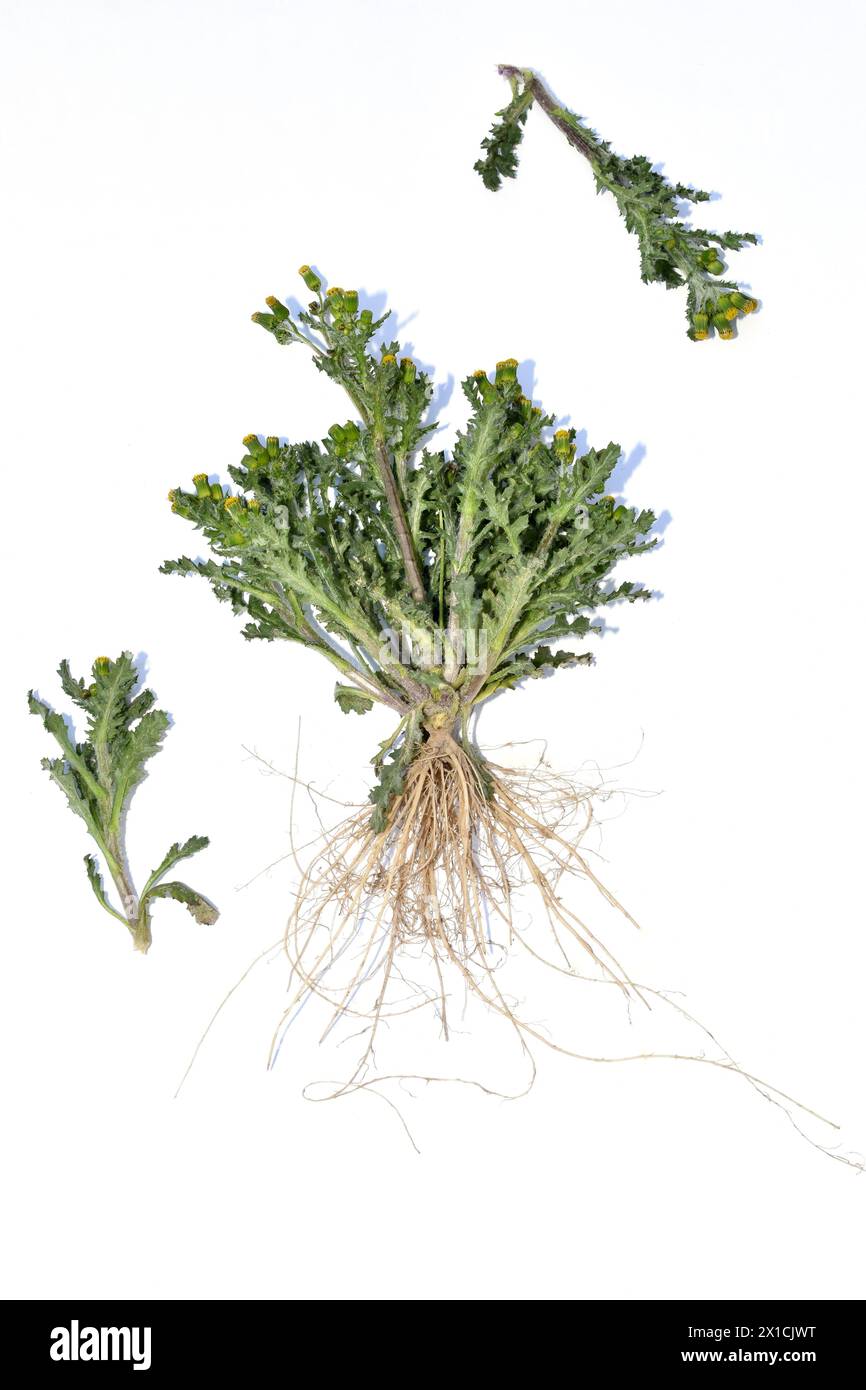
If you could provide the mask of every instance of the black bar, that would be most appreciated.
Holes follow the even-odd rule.
[[[413,1369],[412,1343],[426,1362],[434,1346],[445,1353],[448,1321],[430,1322],[427,1311],[414,1315],[408,1297],[395,1315],[350,1310],[354,1300],[343,1300],[336,1315],[327,1313],[327,1300],[259,1301],[9,1301],[2,1306],[4,1344],[13,1347],[28,1384],[30,1370],[50,1378],[128,1376],[141,1381],[190,1371],[228,1376],[273,1375],[295,1380],[305,1360],[326,1350],[329,1379],[342,1360],[369,1375],[387,1348],[410,1356],[406,1369]],[[556,1343],[577,1376],[603,1365],[605,1372],[682,1370],[693,1374],[714,1366],[791,1371],[800,1374],[846,1370],[857,1379],[864,1336],[862,1301],[731,1301],[725,1302],[629,1301],[577,1302],[569,1315],[556,1307],[543,1343],[530,1322],[503,1319],[493,1309],[483,1325],[473,1318],[453,1324],[456,1339],[439,1371],[447,1378],[447,1361],[462,1379],[467,1355],[488,1369],[500,1359],[514,1371],[518,1360],[541,1371]],[[321,1336],[330,1317],[336,1331]],[[395,1375],[400,1363],[388,1360]]]

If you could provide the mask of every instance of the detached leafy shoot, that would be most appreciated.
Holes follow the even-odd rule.
[[[508,918],[511,889],[521,877],[537,889],[550,916],[612,976],[617,971],[560,903],[552,883],[567,866],[590,872],[563,839],[558,873],[548,872],[553,830],[544,826],[544,801],[561,806],[561,792],[533,794],[487,762],[469,735],[469,716],[492,697],[525,680],[592,661],[577,644],[597,630],[592,614],[613,604],[648,599],[648,592],[630,580],[609,581],[618,562],[652,547],[653,514],[620,504],[604,490],[621,451],[615,443],[577,455],[574,429],[561,429],[522,393],[514,357],[498,362],[493,378],[481,369],[463,381],[470,416],[450,456],[425,445],[436,426],[427,417],[432,382],[392,341],[376,342],[385,318],[375,319],[353,290],[323,289],[319,275],[307,265],[299,272],[314,299],[296,315],[274,297],[254,319],[281,345],[300,344],[347,397],[352,415],[333,424],[322,441],[293,443],[247,435],[243,462],[229,470],[237,490],[226,490],[204,470],[169,494],[173,510],[203,533],[213,557],[166,562],[162,572],[200,575],[245,621],[247,639],[285,639],[314,649],[338,669],[335,701],[353,719],[377,703],[394,712],[396,727],[375,753],[372,804],[336,833],[300,891],[290,931],[291,954],[302,988],[322,993],[322,960],[336,961],[335,946],[354,930],[387,934],[388,950],[377,958],[385,977],[375,1016],[382,1011],[395,952],[407,942],[421,943],[437,970],[456,967],[490,1003],[484,911]],[[320,930],[332,933],[320,960]]]
[[[720,279],[725,269],[721,253],[758,241],[754,233],[716,232],[691,228],[682,219],[681,202],[704,203],[712,195],[688,185],[671,183],[643,156],[621,157],[572,111],[559,105],[533,70],[501,65],[498,71],[511,82],[512,100],[500,112],[482,148],[486,153],[474,166],[488,189],[496,192],[504,179],[517,176],[519,146],[529,110],[536,103],[571,145],[592,167],[598,192],[612,193],[628,229],[639,238],[641,277],[645,283],[660,281],[670,288],[687,287],[688,336],[695,341],[706,340],[715,331],[721,339],[733,339],[737,318],[755,311],[758,303],[735,282]]]
[[[39,716],[60,747],[61,757],[42,759],[42,766],[65,795],[73,812],[81,817],[103,858],[118,893],[122,912],[110,904],[94,855],[84,856],[88,877],[100,905],[129,929],[135,949],[146,953],[151,943],[150,911],[154,899],[172,898],[183,903],[198,923],[212,924],[219,914],[209,901],[182,882],[164,880],[170,868],[209,845],[208,837],[194,835],[184,843],[173,844],[138,896],[129,874],[125,846],[125,818],[132,794],[146,775],[145,764],[159,751],[170,720],[165,712],[154,708],[155,696],[149,689],[132,695],[139,676],[130,652],[124,652],[114,662],[103,656],[94,661],[91,683],[72,677],[67,660],[61,662],[58,673],[64,693],[87,715],[87,740],[77,743],[66,719],[30,692],[28,698],[30,711]]]

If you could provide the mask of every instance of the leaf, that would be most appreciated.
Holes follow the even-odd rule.
[[[142,899],[150,894],[151,886],[156,884],[174,865],[192,856],[208,846],[210,842],[208,837],[195,835],[191,837],[184,843],[175,842],[170,848],[157,868],[152,872],[142,893]]]
[[[86,703],[89,736],[94,746],[109,745],[129,727],[130,715],[131,693],[138,679],[138,673],[130,652],[124,651],[114,662],[100,657],[93,665],[93,683],[89,690]]]
[[[487,137],[480,143],[485,155],[474,164],[474,170],[479,173],[485,186],[492,191],[500,189],[503,178],[515,178],[519,161],[517,151],[523,137],[523,130],[532,101],[525,93],[515,96],[508,106],[496,113],[497,117]]]
[[[368,795],[375,808],[372,819],[372,827],[378,834],[386,829],[392,803],[403,792],[406,768],[401,760],[392,760],[381,763],[378,779]]]
[[[61,682],[61,688],[74,702],[86,708],[90,693],[90,689],[83,680],[72,677],[67,659],[62,659],[59,665],[58,672]]]
[[[111,915],[128,926],[126,918],[112,907],[107,898],[101,876],[94,856],[88,854],[83,857],[88,877],[94,893],[101,906]]]
[[[84,750],[74,743],[66,723],[62,716],[36,697],[32,689],[28,695],[28,706],[31,712],[41,718],[45,728],[56,740],[60,746],[64,756],[60,763],[44,758],[42,765],[62,787],[71,802],[85,800],[85,791],[97,801],[104,799],[106,794],[88,765]],[[67,774],[71,770],[77,779],[70,780]]]
[[[361,716],[373,708],[374,700],[355,687],[337,683],[335,687],[334,698],[344,714],[352,712]]]
[[[219,914],[218,910],[209,900],[182,882],[172,881],[152,889],[148,894],[148,899],[161,898],[169,898],[183,903],[197,922],[204,925],[212,925],[218,920]]]
[[[169,727],[169,716],[162,710],[149,710],[119,744],[115,753],[116,759],[113,775],[114,790],[113,821],[117,822],[132,792],[146,776],[145,764],[160,751],[162,741]]]

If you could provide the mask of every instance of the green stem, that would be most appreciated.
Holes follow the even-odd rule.
[[[383,436],[374,432],[374,448],[379,474],[394,527],[409,587],[413,597],[419,605],[426,606],[426,594],[419,565],[398,487],[392,460]]]
[[[139,925],[140,913],[140,902],[126,868],[125,848],[119,833],[111,831],[106,836],[102,847],[109,870],[122,904],[127,926],[134,936]]]
[[[380,422],[374,423],[367,405],[349,382],[342,380],[341,384],[373,439],[375,463],[382,486],[403,563],[408,585],[415,601],[422,605],[426,604],[426,593],[419,563],[407,521],[405,506],[398,487],[394,462],[389,451]],[[300,333],[299,337],[323,356],[327,355],[310,340]],[[331,340],[323,320],[322,331],[329,345]]]

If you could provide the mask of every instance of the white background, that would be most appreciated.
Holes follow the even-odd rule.
[[[199,469],[224,475],[247,431],[317,438],[345,408],[298,350],[282,351],[248,320],[269,293],[297,295],[300,261],[394,306],[403,342],[445,382],[514,353],[534,394],[600,443],[617,438],[631,463],[617,478],[627,500],[670,514],[661,549],[628,569],[664,597],[615,615],[594,669],[566,673],[495,702],[478,729],[486,744],[545,735],[560,768],[599,762],[625,787],[660,793],[608,805],[603,873],[644,928],[598,919],[636,977],[676,990],[747,1067],[841,1123],[839,1136],[810,1122],[807,1133],[848,1153],[866,1147],[864,1098],[862,434],[862,9],[853,3],[533,3],[146,2],[6,0],[2,8],[3,361],[5,604],[2,1042],[3,1290],[8,1296],[521,1299],[863,1296],[866,1180],[816,1151],[737,1077],[668,1061],[602,1067],[543,1055],[530,1097],[507,1104],[455,1085],[400,1096],[420,1157],[387,1106],[366,1096],[317,1107],[301,1098],[303,1083],[352,1066],[348,1049],[318,1048],[316,1018],[292,1030],[275,1071],[264,1068],[286,981],[282,961],[259,967],[230,1002],[178,1101],[172,1092],[211,1010],[249,962],[282,932],[294,880],[287,864],[236,890],[287,849],[290,784],[249,759],[245,745],[290,772],[301,718],[301,773],[340,795],[363,795],[368,759],[389,720],[345,718],[332,702],[333,670],[298,648],[242,642],[238,621],[199,582],[159,576],[160,561],[198,546],[164,495]],[[133,807],[129,850],[140,877],[175,838],[207,831],[213,843],[186,875],[223,907],[210,931],[163,903],[147,959],[95,905],[81,865],[86,837],[37,766],[48,739],[24,706],[28,685],[57,701],[56,664],[66,654],[77,670],[124,647],[147,653],[148,677],[177,724]],[[682,296],[639,283],[636,246],[582,164],[538,113],[530,117],[520,178],[493,197],[471,171],[479,142],[506,96],[495,63],[533,65],[619,149],[663,160],[671,176],[723,192],[700,216],[708,225],[760,231],[764,244],[730,259],[763,303],[733,343],[687,341]],[[433,1036],[426,1055],[432,1069],[517,1084],[522,1071],[510,1038],[478,1017],[453,1060]],[[626,1015],[610,1021],[577,985],[558,1014],[538,995],[528,1009],[588,1052],[635,1050]],[[459,384],[441,410],[446,443],[465,416]],[[649,1022],[650,1047],[669,1043],[663,1011]]]

